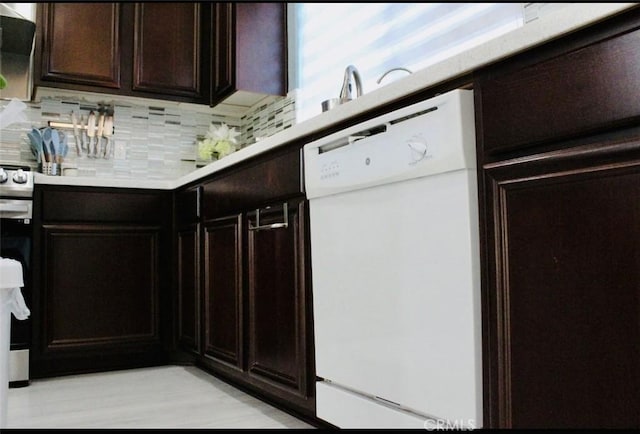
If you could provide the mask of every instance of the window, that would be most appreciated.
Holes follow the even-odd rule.
[[[403,67],[415,71],[421,69],[511,31],[523,25],[523,3],[293,3],[289,10],[291,42],[290,51],[290,81],[292,89],[298,89],[296,101],[299,122],[321,113],[321,101],[339,96],[345,68],[351,64],[357,68],[362,79],[363,92],[367,93],[392,81],[395,75],[407,74],[401,71],[391,73],[379,84],[375,83],[385,71],[395,67]]]

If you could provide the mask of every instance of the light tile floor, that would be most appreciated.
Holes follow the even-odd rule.
[[[163,366],[158,367],[69,376],[35,380],[27,387],[10,389],[8,403],[8,428],[257,428],[313,428],[312,426],[249,395],[194,367],[188,366]]]

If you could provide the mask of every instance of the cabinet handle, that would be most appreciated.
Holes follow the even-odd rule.
[[[196,218],[200,218],[201,216],[201,206],[202,192],[203,186],[199,185],[196,189]]]
[[[256,225],[252,227],[250,222],[249,224],[249,230],[253,231],[262,230],[266,230],[282,228],[288,228],[288,204],[285,202],[283,205],[283,222],[266,225],[260,225],[260,209],[256,209]]]

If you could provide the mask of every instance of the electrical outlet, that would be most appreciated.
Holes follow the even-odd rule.
[[[117,141],[115,142],[114,155],[114,159],[121,160],[122,160],[126,159],[126,151],[125,142],[121,141]]]

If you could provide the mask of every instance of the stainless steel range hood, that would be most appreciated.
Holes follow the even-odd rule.
[[[35,3],[0,3],[0,72],[7,82],[6,88],[0,90],[0,98],[7,99],[15,98],[25,101],[30,101],[33,87],[32,73],[33,69],[33,53],[35,30]]]

